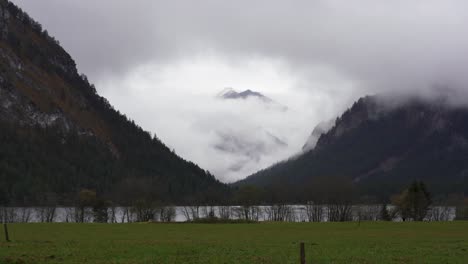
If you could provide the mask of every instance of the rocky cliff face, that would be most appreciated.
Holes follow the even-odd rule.
[[[40,25],[11,3],[1,0],[0,5],[2,41],[0,48],[0,68],[1,72],[0,85],[0,91],[2,95],[0,102],[2,113],[0,117],[5,121],[9,121],[31,126],[38,125],[42,127],[55,125],[66,131],[73,129],[77,132],[96,135],[104,137],[103,132],[106,128],[97,120],[96,115],[82,91],[77,90],[71,83],[79,85],[81,77],[82,86],[89,86],[85,77],[78,76],[74,60],[59,46],[58,42],[43,31]]]
[[[29,64],[23,65],[22,61],[12,51],[5,47],[0,47],[0,61],[2,73],[0,77],[0,120],[18,124],[22,126],[33,126],[38,125],[43,128],[50,126],[60,127],[63,131],[68,132],[73,129],[82,133],[87,132],[93,134],[90,130],[86,131],[86,129],[77,127],[73,121],[65,115],[60,107],[54,105],[54,101],[56,95],[52,88],[37,82],[28,74],[37,70],[34,66]],[[34,93],[42,98],[33,97]],[[21,89],[16,88],[21,85]]]

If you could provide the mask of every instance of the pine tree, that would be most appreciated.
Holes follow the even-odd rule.
[[[430,205],[432,203],[430,194],[427,190],[425,184],[421,181],[415,181],[399,195],[395,202],[396,207],[397,206],[403,220],[404,221],[409,218],[413,219],[415,221],[423,221],[426,215]]]

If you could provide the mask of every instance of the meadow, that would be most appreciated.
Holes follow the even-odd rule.
[[[5,242],[1,231],[0,254],[0,263],[299,263],[299,242],[305,242],[307,263],[468,263],[468,222],[457,221],[453,222],[408,222],[404,223],[388,222],[304,223],[272,223],[230,224],[155,223],[107,224],[30,223],[26,224],[9,224],[11,242]]]

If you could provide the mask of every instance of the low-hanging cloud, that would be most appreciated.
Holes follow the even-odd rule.
[[[306,70],[312,65],[326,65],[351,78],[361,82],[366,90],[393,89],[423,89],[436,83],[454,82],[460,84],[466,81],[464,70],[468,63],[468,17],[465,13],[468,3],[456,0],[440,1],[384,1],[364,0],[351,2],[318,0],[314,1],[236,1],[222,2],[213,0],[191,1],[108,0],[94,1],[90,0],[76,1],[50,0],[41,1],[31,0],[17,0],[16,2],[44,24],[72,53],[77,59],[81,69],[97,80],[104,71],[117,72],[126,71],[149,61],[165,62],[211,50],[215,50],[228,57],[257,55],[283,59],[299,70]]]
[[[149,64],[137,68],[130,74],[117,78],[109,78],[97,85],[103,87],[113,87],[102,91],[104,95],[109,98],[124,112],[151,131],[183,157],[194,161],[204,168],[208,169],[221,180],[228,182],[240,179],[258,170],[288,157],[299,150],[310,132],[309,118],[314,119],[320,118],[314,112],[306,113],[297,110],[304,109],[309,100],[303,100],[305,92],[289,93],[296,82],[294,76],[282,75],[278,70],[277,62],[256,60],[248,63],[231,65],[214,58],[207,60],[205,56],[203,61],[180,62],[163,66]],[[287,111],[275,104],[266,103],[257,98],[239,99],[223,99],[216,96],[227,82],[233,88],[246,89],[256,87],[258,91],[263,92],[278,103],[288,105]],[[320,114],[328,114],[327,110],[323,109]],[[129,86],[135,86],[135,89],[125,89]],[[158,89],[152,87],[156,82]],[[192,87],[203,87],[196,90]]]
[[[15,2],[41,23],[58,39],[77,61],[80,71],[86,73],[97,86],[98,91],[106,96],[117,107],[139,122],[144,128],[155,132],[184,157],[192,159],[208,169],[213,170],[225,180],[236,179],[298,151],[316,123],[334,118],[354,100],[367,94],[390,93],[430,96],[448,93],[458,103],[466,103],[468,76],[465,72],[468,66],[468,17],[465,13],[468,7],[468,2],[459,0],[435,1],[380,1],[370,0],[348,1],[328,0],[304,1],[227,1],[205,0],[198,1],[102,0],[98,1],[44,0],[16,0]],[[204,148],[216,138],[211,133],[216,125],[222,125],[227,116],[250,122],[237,122],[238,126],[250,127],[259,123],[268,123],[278,136],[290,142],[288,149],[262,158],[262,162],[252,163],[250,168],[231,176],[225,169],[229,163],[222,160],[234,160],[240,157],[218,157]],[[258,90],[293,109],[296,114],[286,117],[266,114],[255,106],[241,106],[245,111],[212,100],[214,95],[227,85],[242,90],[249,89]]]

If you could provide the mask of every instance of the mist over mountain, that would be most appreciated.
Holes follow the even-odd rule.
[[[260,164],[264,164],[264,160],[285,152],[288,148],[288,143],[283,139],[269,131],[268,128],[258,124],[251,123],[242,118],[232,118],[225,116],[230,122],[230,126],[212,126],[216,139],[212,147],[220,156],[226,156],[231,157],[227,161],[227,171],[234,173],[245,173],[255,168]],[[224,101],[230,104],[239,111],[247,104],[252,104],[257,109],[262,109],[263,112],[281,117],[288,107],[283,106],[262,94],[251,90],[246,90],[242,92],[237,92],[231,88],[226,88],[217,94],[216,98]]]
[[[323,121],[316,125],[306,142],[303,146],[302,148],[302,152],[306,152],[313,149],[316,145],[321,135],[326,133],[327,132],[334,126],[335,122],[335,120],[332,120],[328,121]]]
[[[239,184],[251,184],[273,189],[279,184],[289,187],[288,198],[293,200],[301,196],[315,179],[322,177],[348,177],[358,186],[361,194],[385,198],[396,192],[415,179],[422,180],[428,183],[430,189],[436,194],[444,194],[468,191],[468,120],[468,107],[451,104],[445,97],[435,100],[378,96],[369,96],[360,99],[337,119],[334,126],[320,136],[315,146],[309,152],[260,171],[250,176]]]

